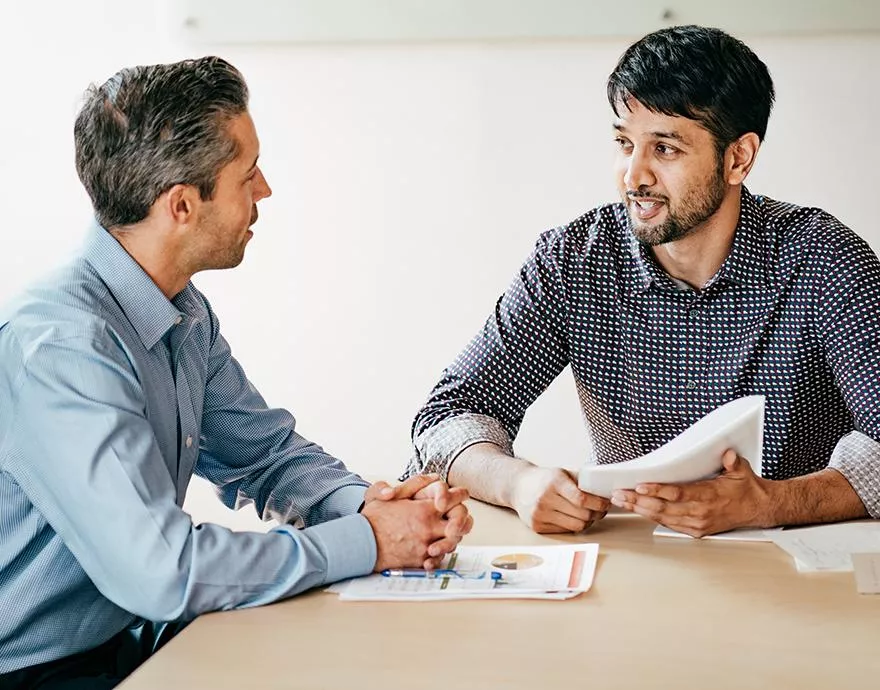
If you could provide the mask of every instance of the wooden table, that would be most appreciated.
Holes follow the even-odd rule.
[[[202,616],[120,686],[124,690],[318,689],[367,688],[390,690],[414,688],[594,688],[598,690],[659,688],[804,690],[810,688],[868,688],[880,686],[880,596],[858,595],[852,573],[797,574],[790,557],[773,544],[653,538],[653,525],[637,516],[610,516],[582,536],[555,538],[573,542],[598,542],[601,550],[593,590],[569,601],[483,601],[412,603],[340,602],[335,595],[316,591],[264,608]],[[477,525],[465,544],[541,544],[555,541],[532,533],[510,512],[470,501]]]

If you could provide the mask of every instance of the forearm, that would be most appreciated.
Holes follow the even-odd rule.
[[[788,480],[778,481],[765,480],[767,499],[764,523],[765,527],[785,525],[832,522],[851,519],[865,518],[869,516],[867,509],[847,479],[837,469],[827,468],[821,471]]]
[[[467,488],[472,497],[482,501],[506,507],[513,507],[515,488],[523,475],[535,467],[527,461],[513,457],[502,451],[500,447],[492,443],[478,443],[467,447],[456,456],[448,471],[448,483],[452,486],[461,486]]]

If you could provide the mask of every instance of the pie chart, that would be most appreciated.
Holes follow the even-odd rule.
[[[491,562],[493,567],[503,570],[525,570],[539,566],[543,563],[543,559],[539,556],[533,554],[521,553],[513,553],[496,557]]]

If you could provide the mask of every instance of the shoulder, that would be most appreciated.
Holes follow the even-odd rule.
[[[865,240],[834,216],[821,208],[801,206],[764,197],[755,197],[764,211],[768,232],[775,243],[780,262],[812,267],[824,271],[847,264],[851,267],[880,265],[876,255]]]
[[[63,343],[70,347],[111,350],[114,339],[107,322],[107,303],[111,298],[107,289],[85,261],[77,260],[30,287],[0,311],[0,324],[4,342],[20,351],[21,358],[25,359],[42,349]]]
[[[621,251],[628,251],[628,230],[625,208],[619,202],[595,207],[567,224],[548,230],[540,236],[535,250],[539,253],[550,254],[560,261],[565,262],[578,258],[588,257],[593,254],[615,254]]]

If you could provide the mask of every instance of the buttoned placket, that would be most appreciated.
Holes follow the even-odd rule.
[[[178,473],[177,480],[178,504],[182,504],[191,471],[195,463],[198,452],[198,444],[195,437],[198,427],[185,364],[185,357],[180,356],[184,344],[192,329],[194,323],[191,317],[181,315],[176,318],[171,338],[171,365],[174,372],[178,419]]]

